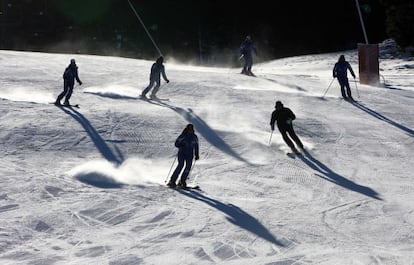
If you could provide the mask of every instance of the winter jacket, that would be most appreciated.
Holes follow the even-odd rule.
[[[336,77],[339,79],[347,78],[347,70],[349,70],[350,71],[352,76],[355,78],[355,75],[352,68],[349,63],[350,62],[344,61],[340,61],[336,63],[333,70],[333,75],[334,79]]]
[[[63,76],[63,78],[65,81],[66,82],[73,85],[74,83],[75,78],[76,80],[80,85],[82,83],[80,79],[79,80],[78,71],[78,67],[75,65],[77,64],[70,64],[65,70]]]
[[[256,53],[257,53],[256,48],[254,44],[251,40],[244,40],[240,47],[240,53],[245,56],[251,56],[253,51]]]
[[[157,62],[153,64],[151,68],[150,79],[151,80],[155,80],[160,81],[160,75],[162,74],[163,77],[166,82],[168,79],[165,73],[165,68],[163,64],[158,62]]]
[[[290,126],[292,126],[292,121],[296,119],[296,116],[289,108],[283,107],[281,109],[277,109],[272,112],[270,125],[271,125],[273,131],[274,127],[275,121],[277,121],[277,125],[280,131],[281,130],[285,130]]]
[[[182,155],[187,158],[192,158],[193,156],[198,157],[199,155],[199,149],[198,138],[196,134],[190,133],[183,133],[176,139],[175,144],[175,146],[180,149],[179,150],[178,155]]]

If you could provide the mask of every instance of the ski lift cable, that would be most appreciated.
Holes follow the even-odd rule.
[[[158,52],[160,56],[164,56],[163,55],[161,51],[152,37],[144,23],[136,10],[130,1],[131,0],[128,0],[128,2],[131,8],[135,14],[137,18],[140,22],[148,36],[152,42]]]

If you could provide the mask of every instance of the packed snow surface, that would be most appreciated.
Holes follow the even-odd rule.
[[[334,264],[414,264],[414,84],[413,61],[401,59],[381,59],[381,86],[369,86],[350,79],[355,103],[343,100],[336,80],[332,80],[332,68],[341,53],[358,73],[357,51],[291,57],[254,65],[255,78],[241,75],[239,68],[196,67],[165,62],[166,72],[171,82],[161,86],[158,95],[161,100],[142,100],[138,96],[147,85],[152,61],[82,55],[0,51],[0,264],[106,264],[115,265],[138,264],[261,264],[265,265]],[[201,186],[201,191],[168,189],[165,184],[177,152],[173,142],[188,123],[193,123],[200,142],[200,158],[193,167],[188,184]],[[277,130],[271,134],[269,123],[275,100],[280,100],[297,114],[293,126],[308,151],[302,156],[287,156],[288,148]],[[62,73],[71,58],[75,58],[83,85],[75,87],[71,102],[81,108],[60,108],[51,104],[62,90]]]

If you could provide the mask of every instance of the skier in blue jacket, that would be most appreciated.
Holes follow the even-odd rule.
[[[57,98],[55,102],[55,105],[61,105],[61,100],[65,97],[64,105],[68,106],[70,105],[69,101],[71,97],[73,91],[75,79],[80,84],[78,85],[82,85],[82,83],[78,75],[78,68],[76,64],[75,59],[71,59],[70,62],[69,66],[65,69],[63,76],[64,82],[64,90]]]
[[[180,179],[178,186],[183,187],[183,188],[187,187],[186,182],[188,176],[192,167],[193,157],[197,160],[199,159],[199,149],[198,138],[194,131],[194,128],[192,124],[188,124],[180,135],[175,142],[175,146],[179,149],[177,154],[178,158],[178,165],[173,173],[169,182],[167,185],[172,188],[176,187],[176,181],[185,164],[185,167]]]
[[[164,80],[168,83],[169,83],[169,81],[167,77],[165,72],[165,68],[163,64],[164,59],[161,55],[152,66],[151,68],[150,77],[150,82],[149,84],[144,90],[141,94],[141,97],[146,97],[146,95],[149,91],[154,85],[155,82],[155,86],[150,96],[152,98],[156,98],[156,93],[157,93],[161,83],[160,77],[162,76]]]
[[[253,63],[253,51],[257,56],[257,51],[255,46],[250,36],[246,36],[246,38],[242,43],[240,47],[241,58],[244,58],[244,65],[241,74],[243,74],[251,76],[255,76],[251,71]]]
[[[348,69],[355,80],[355,75],[353,70],[349,63],[345,59],[344,55],[340,55],[338,61],[335,65],[333,69],[333,78],[337,78],[340,85],[342,97],[345,99],[353,100],[349,83],[347,75],[347,73]],[[346,87],[346,92],[345,90]]]

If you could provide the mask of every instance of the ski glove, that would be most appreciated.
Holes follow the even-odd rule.
[[[274,129],[274,125],[271,125],[271,130],[274,131],[275,127]]]
[[[171,82],[167,79],[166,82],[167,83]]]
[[[80,80],[79,85],[82,85],[82,82]]]
[[[199,160],[199,156],[197,154],[195,157],[195,160]]]

